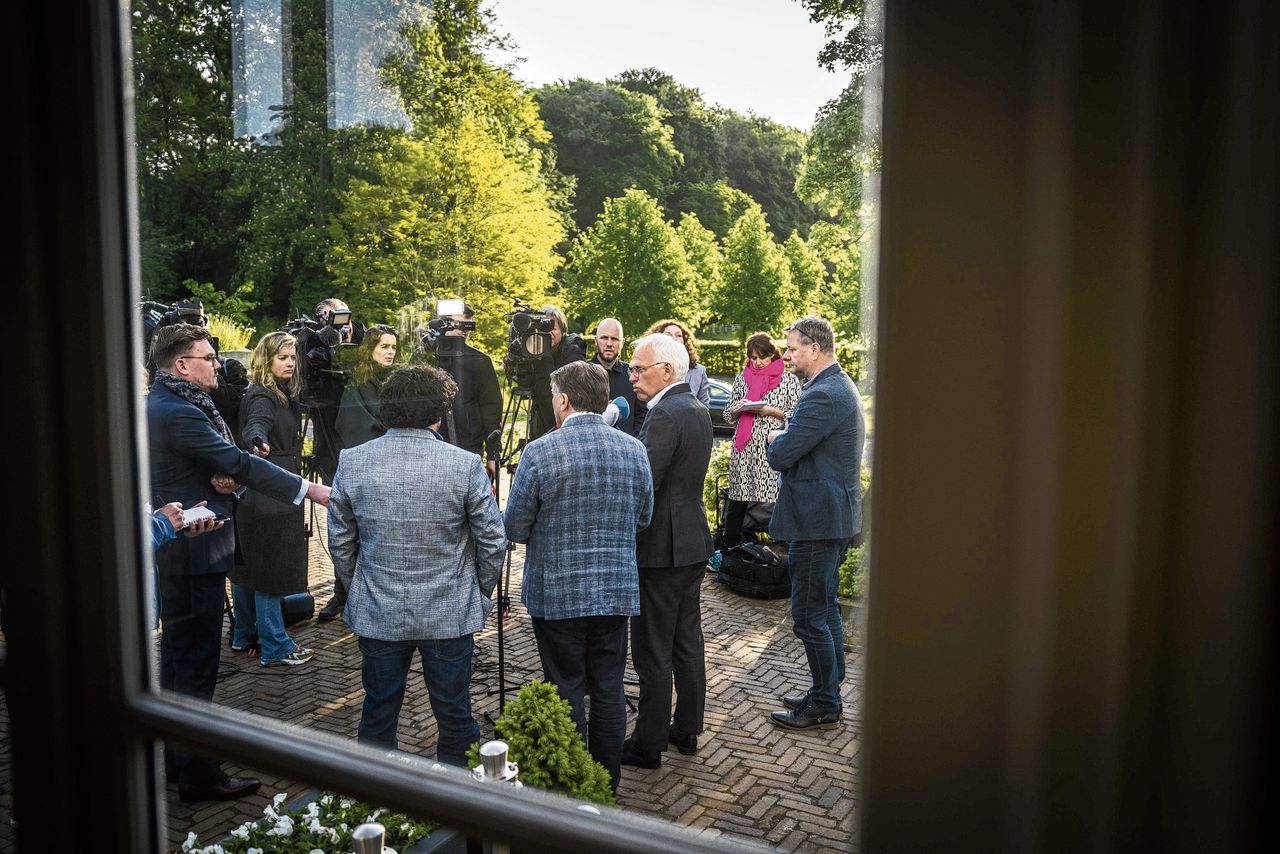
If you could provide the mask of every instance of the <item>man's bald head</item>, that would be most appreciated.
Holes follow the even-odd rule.
[[[596,327],[595,339],[597,356],[606,369],[611,368],[620,356],[623,343],[623,328],[619,320],[611,317],[600,320]]]

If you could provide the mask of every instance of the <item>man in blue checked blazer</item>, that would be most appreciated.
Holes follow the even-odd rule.
[[[558,428],[530,444],[523,452],[505,510],[506,533],[513,542],[527,543],[521,598],[529,611],[545,676],[570,704],[573,718],[594,759],[607,768],[615,792],[618,785],[626,716],[623,676],[626,661],[627,619],[640,609],[635,535],[649,524],[653,505],[651,475],[644,446],[637,440],[607,425],[601,416],[608,402],[608,379],[603,367],[589,362],[572,362],[551,373],[552,406]],[[584,708],[584,691],[591,695],[591,716],[588,722]]]
[[[438,729],[437,758],[446,764],[465,765],[465,752],[480,736],[470,703],[473,638],[494,606],[490,597],[498,580],[506,545],[501,516],[480,456],[445,443],[436,431],[457,388],[447,374],[433,367],[413,366],[396,369],[381,387],[379,415],[389,429],[383,436],[341,452],[330,498],[327,536],[336,574],[349,591],[343,618],[359,639],[365,696],[358,734],[360,742],[395,750],[399,715],[414,650],[418,652]]]

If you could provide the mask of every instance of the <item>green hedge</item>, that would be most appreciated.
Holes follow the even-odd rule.
[[[699,341],[698,343],[699,360],[706,368],[707,372],[712,376],[731,377],[737,375],[742,369],[745,359],[745,347],[737,341]],[[864,346],[859,343],[844,341],[837,341],[836,346],[837,359],[845,370],[856,380],[864,379],[867,352]],[[786,345],[785,339],[774,339],[780,350],[784,350]]]

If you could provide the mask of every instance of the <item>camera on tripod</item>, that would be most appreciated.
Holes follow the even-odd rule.
[[[465,318],[474,314],[463,299],[443,299],[437,301],[436,317],[429,321],[420,338],[420,350],[432,350],[438,358],[461,355],[466,340],[463,336],[449,335],[452,331],[471,332],[476,329],[476,321]]]
[[[179,300],[169,305],[153,301],[144,301],[141,306],[142,312],[144,343],[147,367],[152,368],[150,357],[150,343],[155,330],[168,325],[183,323],[204,327],[208,325],[208,318],[203,309],[201,300]],[[210,342],[216,354],[219,350],[218,339],[211,336]]]
[[[516,308],[509,316],[508,351],[502,362],[506,375],[515,386],[514,393],[526,397],[532,394],[533,377],[532,368],[534,362],[550,356],[552,347],[551,337],[554,321],[549,313],[535,309],[517,297],[514,301]]]

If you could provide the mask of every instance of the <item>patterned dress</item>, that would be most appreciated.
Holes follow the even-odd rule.
[[[777,418],[756,415],[750,440],[741,452],[733,451],[730,462],[728,496],[730,500],[752,502],[774,502],[778,494],[778,474],[769,467],[766,457],[766,440],[768,433],[783,426]],[[799,377],[784,371],[777,386],[765,395],[764,403],[780,410],[790,417],[799,399],[802,389]],[[745,398],[747,389],[744,377],[741,373],[734,380],[730,405]],[[726,406],[724,418],[727,423],[737,423]]]

